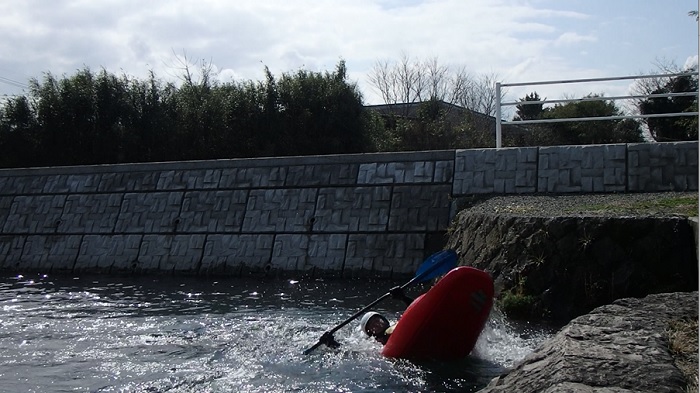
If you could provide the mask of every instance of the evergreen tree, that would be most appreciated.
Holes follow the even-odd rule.
[[[533,120],[540,119],[544,112],[543,105],[541,102],[536,104],[520,104],[516,105],[516,115],[514,118],[515,121],[522,120]],[[542,101],[546,100],[541,98],[536,92],[533,92],[518,100],[521,102]]]
[[[356,85],[348,82],[345,62],[341,61],[337,66],[335,72],[318,73],[301,70],[293,74],[283,74],[277,84],[281,127],[277,152],[280,155],[307,154],[332,154],[361,152],[366,144],[366,139],[363,130],[364,125],[362,113],[364,109],[362,97]]]
[[[669,141],[696,140],[698,136],[698,116],[690,117],[669,117],[649,118],[645,120],[654,139],[660,142]],[[639,103],[639,109],[642,114],[658,114],[669,113],[698,112],[698,97],[694,96],[657,97],[644,100]],[[698,92],[698,81],[697,74],[689,76],[680,76],[669,79],[669,81],[650,93],[657,94],[693,92]]]
[[[623,113],[612,101],[604,100],[600,96],[601,100],[590,101],[570,102],[562,105],[558,104],[551,108],[546,109],[543,118],[552,119],[558,119],[571,118],[572,120],[559,123],[545,124],[550,131],[551,144],[564,144],[568,145],[577,144],[598,144],[643,142],[641,130],[637,121],[609,120],[601,120],[577,122],[574,118],[619,116]],[[600,97],[592,94],[585,98]]]
[[[57,78],[48,72],[41,81],[31,80],[29,96],[10,99],[0,109],[0,167],[71,165],[289,155],[330,154],[375,151],[382,133],[376,118],[366,113],[357,85],[348,81],[345,63],[340,61],[334,72],[319,73],[302,70],[276,79],[266,67],[266,78],[263,82],[217,83],[209,65],[202,65],[198,78],[185,66],[181,86],[161,82],[153,73],[144,81],[124,76],[118,77],[103,70],[97,74],[86,68],[69,77]]]
[[[18,96],[7,101],[4,106],[0,106],[0,167],[6,167],[17,166],[22,167],[31,166],[37,149],[37,126],[33,109],[27,97],[23,96]]]

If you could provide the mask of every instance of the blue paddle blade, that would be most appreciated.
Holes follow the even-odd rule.
[[[423,282],[442,275],[448,272],[456,266],[457,260],[457,253],[453,250],[449,249],[438,252],[432,255],[422,263],[422,265],[417,270],[415,278],[417,282]]]

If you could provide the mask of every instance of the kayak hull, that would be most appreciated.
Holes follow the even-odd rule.
[[[403,358],[415,360],[457,360],[465,357],[472,351],[481,332],[489,316],[493,303],[494,292],[492,279],[488,273],[471,267],[462,266],[453,269],[428,291],[412,302],[400,318],[382,351],[383,356],[394,358]]]

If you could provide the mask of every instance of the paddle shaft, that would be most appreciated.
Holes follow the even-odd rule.
[[[346,325],[351,322],[383,300],[391,295],[391,293],[386,293],[371,303],[360,310],[337,326],[323,334],[326,335],[331,335]],[[428,269],[424,272],[419,275],[414,277],[409,281],[400,287],[402,290],[411,285],[418,280],[419,280],[426,276],[436,269],[441,264],[435,264]],[[304,354],[307,354],[314,350],[318,347],[323,344],[323,340],[319,340],[316,344],[304,351]]]
[[[329,332],[331,335],[373,307],[391,295],[391,293],[385,293],[385,294],[360,310],[340,324],[331,330]],[[429,269],[419,276],[415,277],[408,282],[404,284],[400,287],[402,290],[413,284],[417,280],[423,277],[432,272],[433,269]]]

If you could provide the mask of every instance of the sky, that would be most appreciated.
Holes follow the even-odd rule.
[[[297,70],[332,71],[341,59],[346,62],[350,80],[358,84],[366,104],[382,104],[379,93],[368,83],[371,69],[379,61],[395,62],[403,56],[418,60],[436,59],[441,65],[465,68],[471,75],[495,75],[503,83],[513,83],[625,76],[658,73],[660,64],[681,67],[698,63],[698,22],[687,13],[698,8],[698,0],[291,0],[53,0],[0,0],[0,97],[23,94],[30,78],[41,79],[47,72],[57,76],[69,76],[86,67],[145,79],[151,70],[159,78],[176,82],[186,59],[194,70],[202,63],[210,64],[221,82],[263,80],[266,65],[276,75]],[[633,81],[514,87],[507,89],[506,101],[514,101],[532,91],[551,100],[594,93],[611,96],[627,94]]]

